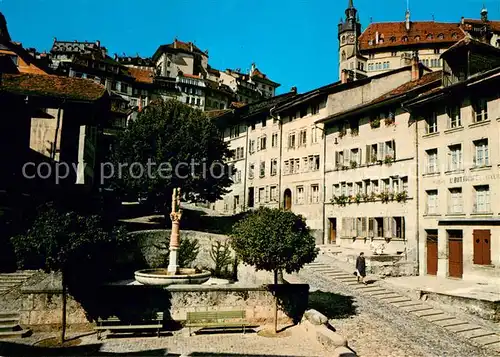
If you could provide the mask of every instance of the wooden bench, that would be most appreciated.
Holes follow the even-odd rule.
[[[214,328],[241,327],[245,334],[245,328],[251,325],[246,320],[246,311],[200,311],[198,312],[187,312],[187,317],[185,326],[189,328],[189,334],[191,337],[191,327]]]
[[[118,317],[114,316],[110,317],[106,319],[98,319],[96,328],[94,329],[97,330],[97,338],[101,339],[102,332],[108,330],[113,333],[128,332],[138,331],[145,330],[156,330],[158,338],[160,336],[160,332],[163,327],[163,312],[158,312],[155,317],[148,319],[140,319],[132,321],[121,321]]]

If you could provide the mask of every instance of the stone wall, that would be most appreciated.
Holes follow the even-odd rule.
[[[295,284],[251,286],[245,286],[237,284],[222,286],[196,285],[176,285],[164,288],[153,286],[129,285],[112,285],[103,287],[91,295],[95,297],[95,301],[76,301],[69,295],[67,299],[67,325],[72,326],[87,326],[99,316],[104,317],[115,315],[125,319],[136,316],[144,316],[153,312],[164,311],[166,320],[183,321],[188,311],[212,311],[245,310],[249,321],[258,325],[270,323],[274,320],[274,297],[273,292],[275,290],[280,302],[279,313],[280,323],[287,323],[291,321],[299,321],[308,304],[308,298],[309,286],[304,284]],[[46,327],[59,327],[61,322],[62,300],[62,291],[60,283],[60,276],[51,275],[40,284],[23,289],[20,323],[40,331]]]

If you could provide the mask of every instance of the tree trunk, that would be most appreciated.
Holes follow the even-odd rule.
[[[278,274],[278,270],[275,270],[274,273],[274,286],[275,284],[274,290],[275,288],[274,294],[275,298],[274,315],[274,332],[277,333],[278,331],[278,299],[277,294]]]
[[[66,274],[63,270],[62,275],[62,317],[61,330],[60,341],[62,345],[65,341],[66,329],[66,314],[67,296],[66,275]]]

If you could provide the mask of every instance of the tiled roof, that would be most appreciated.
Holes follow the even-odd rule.
[[[419,22],[410,22],[410,31],[407,31],[405,22],[371,23],[359,38],[359,46],[361,50],[368,50],[382,48],[423,44],[432,44],[456,42],[464,38],[465,34],[458,23],[443,23],[431,21],[423,21]],[[379,43],[375,45],[376,35],[377,31],[379,35]]]
[[[106,92],[105,88],[101,85],[85,79],[76,78],[51,75],[23,74],[3,74],[0,87],[0,92],[5,92],[15,94],[59,98],[78,101],[96,101],[104,96]]]
[[[369,105],[384,101],[412,91],[420,87],[424,86],[433,82],[439,81],[442,79],[443,71],[436,71],[425,74],[418,80],[408,82],[381,96],[368,103]]]
[[[137,82],[148,83],[153,83],[153,70],[139,69],[140,68],[129,67],[128,70],[131,76],[134,77]]]
[[[486,24],[490,26],[491,30],[495,32],[500,32],[500,21],[489,21],[485,23],[481,20],[477,19],[464,19],[464,24],[478,25],[482,25]]]
[[[369,102],[358,105],[342,112],[336,113],[326,118],[317,121],[317,123],[326,122],[340,119],[340,118],[367,110],[372,106],[408,94],[425,86],[435,82],[436,85],[440,84],[443,73],[440,71],[436,71],[425,74],[418,80],[408,82]]]
[[[232,102],[230,105],[231,107],[236,108],[240,108],[245,106],[246,104],[242,102]]]
[[[224,115],[230,113],[234,111],[231,109],[223,109],[221,110],[216,110],[206,111],[205,114],[206,114],[208,118],[213,119]]]
[[[185,73],[181,75],[184,77],[197,79],[201,79],[199,75],[194,75]]]

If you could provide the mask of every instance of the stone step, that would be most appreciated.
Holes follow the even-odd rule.
[[[0,325],[5,324],[18,323],[19,319],[19,317],[17,316],[15,317],[0,317]]]
[[[449,331],[457,333],[459,332],[463,332],[475,330],[482,328],[479,326],[468,323],[465,324],[452,326],[446,326],[445,329]]]
[[[393,298],[395,299],[390,298],[386,300],[388,303],[392,304],[400,302],[406,302],[411,301],[411,299],[406,297],[402,297],[398,298]]]
[[[431,310],[424,310],[412,312],[411,313],[419,317],[424,317],[428,316],[441,315],[443,314],[443,311],[433,309]]]
[[[489,344],[485,347],[489,347],[488,348],[493,350],[497,352],[500,352],[500,342],[495,342],[491,344]]]
[[[392,292],[389,293],[391,294],[376,295],[374,296],[378,299],[382,300],[386,300],[392,298],[401,298],[402,296],[396,293]]]
[[[420,302],[412,301],[404,301],[400,302],[393,302],[393,304],[394,306],[402,308],[402,307],[417,306],[423,306]]]
[[[13,338],[24,337],[30,334],[30,330],[24,329],[21,330],[17,331],[14,331],[0,332],[0,339],[5,338]]]
[[[492,345],[496,344],[500,342],[500,336],[495,334],[496,335],[492,335],[480,337],[472,339],[475,343],[479,343],[481,345],[488,347],[491,345]]]
[[[375,297],[381,296],[395,294],[391,291],[383,291],[379,292],[375,292],[369,295]]]
[[[438,315],[422,316],[423,319],[429,322],[431,322],[435,323],[440,321],[444,321],[451,320],[455,319],[455,317],[448,315],[443,313],[443,314]]]
[[[15,323],[0,323],[0,332],[5,331],[14,331],[19,329],[19,325],[18,322],[13,322]]]
[[[428,306],[422,305],[418,306],[407,306],[399,307],[403,310],[410,313],[413,312],[421,311],[432,310],[433,308]]]
[[[455,319],[448,320],[436,321],[433,323],[444,328],[448,327],[462,325],[468,324],[468,322],[454,318]]]
[[[490,331],[487,331],[483,329],[477,329],[475,330],[461,331],[457,333],[460,335],[460,336],[468,339],[473,339],[486,336],[495,335],[495,333]]]
[[[0,318],[7,319],[11,319],[9,318],[15,319],[19,319],[19,313],[15,312],[5,311],[4,312],[0,312]]]

